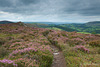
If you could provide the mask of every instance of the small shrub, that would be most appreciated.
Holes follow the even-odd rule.
[[[31,59],[25,58],[20,58],[16,60],[16,62],[18,66],[16,67],[39,67],[36,63],[36,61]]]
[[[89,44],[90,45],[93,47],[100,47],[100,41],[98,40],[92,40],[94,41],[90,41]]]
[[[86,44],[84,40],[80,38],[74,38],[70,40],[72,41],[70,42],[72,42],[76,45],[82,44]]]
[[[70,50],[66,50],[65,52],[64,50],[64,55],[65,57],[70,56],[77,57],[79,55],[74,51]]]
[[[21,42],[25,40],[22,39],[15,39],[10,41],[12,42],[10,43]]]
[[[64,58],[66,59],[67,67],[80,67],[80,63],[82,62],[81,59],[82,58],[76,57],[71,56],[69,57]]]
[[[48,30],[42,33],[44,36],[45,36],[49,34],[49,31]]]
[[[28,40],[33,39],[33,37],[27,34],[25,34],[19,37],[19,38],[24,40],[25,41],[30,41]]]
[[[51,39],[49,39],[50,43],[56,46],[57,44],[58,46],[58,41],[55,41]]]
[[[7,55],[8,51],[3,47],[0,47],[0,57],[5,57],[3,56]]]
[[[52,61],[53,61],[53,57],[48,55],[49,56],[45,55],[42,55],[40,60],[39,58],[40,63],[40,67],[51,67]]]
[[[6,41],[4,38],[0,38],[0,45],[3,45]]]
[[[100,54],[100,48],[98,51],[98,54]]]
[[[73,48],[80,50],[84,52],[88,52],[89,54],[89,49],[88,49],[81,45],[78,45]]]
[[[65,45],[63,44],[58,46],[61,48],[59,49],[64,50],[65,49]]]
[[[13,38],[15,37],[10,37],[10,36],[6,38],[9,40],[15,39]]]
[[[0,60],[0,66],[3,67],[17,67],[17,64],[14,63],[14,61],[6,59],[2,59],[4,60]]]

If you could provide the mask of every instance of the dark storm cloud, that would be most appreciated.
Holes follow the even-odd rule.
[[[100,5],[99,7],[100,3],[100,0],[0,0],[0,11],[3,11],[13,13],[23,14],[27,15],[38,14],[38,15],[40,14],[44,15],[45,14],[59,14],[57,15],[62,14],[76,14],[87,15],[91,16],[94,15],[92,16],[100,15]]]
[[[100,0],[73,0],[75,1],[69,0],[68,4],[69,3],[67,6],[69,6],[64,8],[64,12],[72,13],[76,13],[84,15],[100,15],[100,6],[99,6],[100,4]]]
[[[37,3],[39,3],[40,2],[40,0],[0,0],[0,11],[4,11],[4,12],[10,12],[10,13],[18,13],[18,14],[31,14],[34,13],[34,11],[35,11],[40,8],[39,7]],[[38,8],[37,7],[38,6]],[[36,5],[37,4],[37,5]]]
[[[39,2],[39,0],[20,0],[19,2],[23,3],[25,5],[34,4]]]
[[[8,0],[0,0],[0,7],[7,7],[11,6],[11,2]]]

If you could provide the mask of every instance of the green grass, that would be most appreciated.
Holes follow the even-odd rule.
[[[79,66],[84,67],[99,67],[100,66],[99,62],[100,63],[99,59],[100,60],[99,48],[100,49],[99,47],[95,47],[87,46],[90,51],[88,52],[90,53],[86,53],[79,50],[74,50],[73,47],[67,47],[67,48],[63,50],[66,62],[67,66],[70,67],[81,67]]]
[[[50,28],[46,28],[48,29],[57,30],[62,30],[62,29],[54,27]]]
[[[8,34],[0,33],[0,37],[3,38],[9,37],[13,37],[17,38],[20,34]]]
[[[86,34],[90,34],[92,33],[84,32],[76,32],[79,33]]]

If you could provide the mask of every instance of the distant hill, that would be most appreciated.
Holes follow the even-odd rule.
[[[61,26],[70,28],[76,30],[78,32],[86,32],[91,33],[100,34],[100,21],[91,21],[93,22],[89,22],[82,24],[65,24],[61,25]]]
[[[32,24],[33,23],[44,24],[53,24],[57,25],[62,24],[72,24],[72,22],[23,22],[25,23]]]
[[[25,24],[29,27],[34,27],[43,28],[52,29],[56,30],[54,29],[58,30],[62,30],[70,32],[75,31],[77,30],[73,29],[67,27],[63,27],[62,24],[51,24],[53,23],[50,24],[46,23],[48,24],[43,23],[45,24],[41,23],[27,23]]]
[[[70,32],[75,31],[84,33],[82,32],[84,32],[96,34],[100,34],[100,21],[91,21],[93,22],[81,23],[73,23],[67,24],[69,23],[63,24],[50,24],[46,23],[48,24],[42,23],[28,23],[26,24],[30,27],[37,27],[41,28],[54,29],[62,30]]]
[[[91,26],[100,26],[100,21],[94,21],[90,22],[84,24],[86,25]]]
[[[86,24],[100,24],[100,21],[91,21],[93,22],[89,22]]]
[[[9,21],[3,20],[5,21],[0,21],[0,24],[6,24],[13,23],[15,22]]]
[[[29,27],[34,27],[45,28],[49,26],[48,24],[38,23],[24,23]]]

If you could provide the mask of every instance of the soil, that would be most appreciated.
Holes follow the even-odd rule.
[[[65,59],[63,55],[62,51],[61,51],[56,47],[52,45],[51,47],[53,50],[54,59],[52,64],[51,67],[66,67],[66,64]]]

